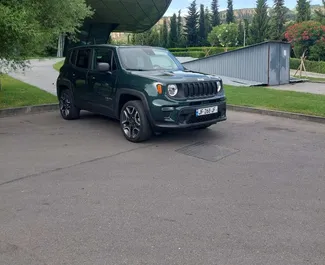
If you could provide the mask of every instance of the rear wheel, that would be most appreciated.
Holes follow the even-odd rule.
[[[80,109],[75,106],[72,94],[72,92],[70,89],[66,89],[62,91],[60,95],[59,104],[60,112],[63,119],[68,120],[78,119],[80,116]]]
[[[128,141],[135,142],[142,142],[148,140],[152,135],[152,131],[144,109],[142,102],[138,100],[133,100],[135,101],[130,101],[125,104],[122,108],[120,115],[120,125],[123,133],[125,137]]]

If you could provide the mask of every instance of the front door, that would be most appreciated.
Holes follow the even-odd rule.
[[[114,105],[114,97],[116,88],[117,72],[115,59],[113,54],[113,50],[106,48],[95,48],[94,51],[93,62],[92,67],[88,75],[88,82],[89,90],[95,95],[92,97],[94,105],[99,112],[110,115],[114,113],[113,109]],[[108,63],[110,67],[108,72],[100,72],[97,68],[98,63]]]
[[[75,100],[78,102],[78,105],[85,106],[88,104],[90,95],[88,87],[88,72],[90,68],[91,62],[91,49],[79,49],[77,53],[76,60],[73,64],[71,72],[72,76],[71,78],[73,83],[74,89]]]

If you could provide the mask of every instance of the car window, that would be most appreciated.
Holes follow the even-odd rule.
[[[94,64],[94,69],[98,69],[97,68],[98,63],[108,63],[111,67],[112,70],[112,54],[113,56],[112,50],[108,49],[98,48],[100,49],[95,49]]]
[[[80,49],[78,52],[77,61],[76,65],[77,67],[86,69],[90,66],[89,65],[91,50],[89,49]]]

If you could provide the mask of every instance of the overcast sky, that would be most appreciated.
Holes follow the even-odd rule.
[[[187,8],[193,0],[172,0],[172,1],[171,5],[166,14],[167,15],[172,15],[173,13],[177,13],[179,9],[181,9],[183,14],[187,14]],[[235,9],[242,8],[251,8],[256,6],[256,0],[233,0],[234,6]],[[292,8],[296,6],[296,4],[297,0],[285,0],[285,3],[287,7]],[[227,5],[227,0],[219,0],[219,5],[221,10],[222,10],[226,9]],[[211,3],[211,0],[197,0],[198,7],[201,3],[210,7]],[[311,4],[321,4],[321,0],[311,0]],[[273,5],[273,1],[268,0],[269,6]]]

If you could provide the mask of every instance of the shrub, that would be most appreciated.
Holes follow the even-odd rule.
[[[305,63],[306,70],[309,72],[313,72],[318,73],[325,74],[325,62],[323,61],[312,61],[306,60]],[[295,70],[299,68],[301,60],[300,59],[292,58],[290,60],[290,68]]]
[[[170,52],[174,54],[174,56],[185,57],[189,57],[200,58],[205,57],[206,53],[206,51],[209,51],[209,55],[213,55],[222,53],[224,52],[224,48],[222,47],[190,47],[188,48],[173,48],[169,49]],[[228,51],[236,50],[237,49],[241,47],[228,47]]]

